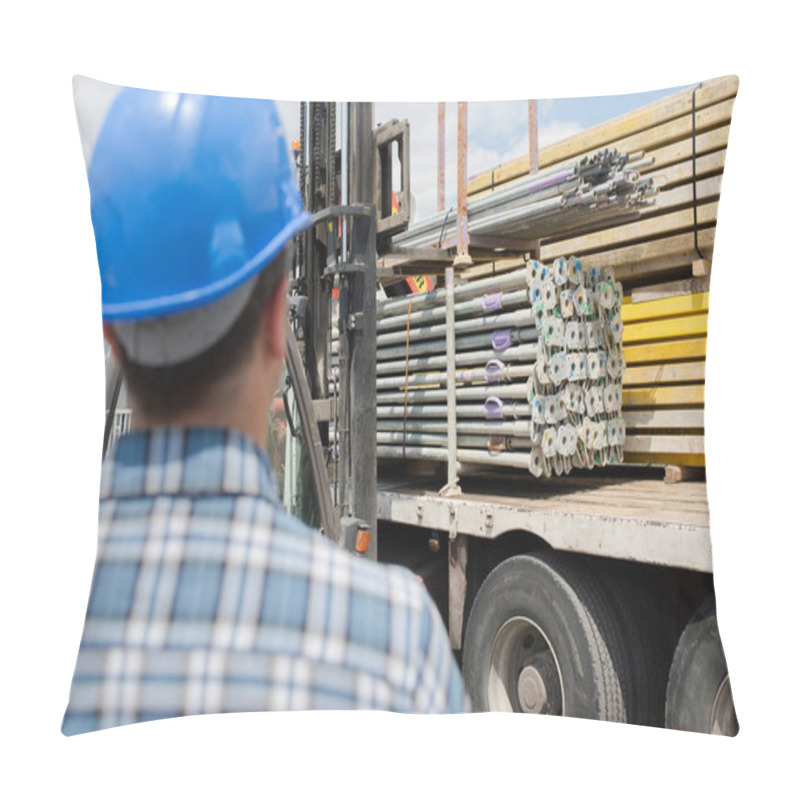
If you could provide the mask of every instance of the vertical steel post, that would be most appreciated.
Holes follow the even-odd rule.
[[[453,265],[445,268],[446,332],[447,394],[447,438],[448,448],[447,473],[447,483],[441,492],[445,494],[460,494],[458,483],[457,436],[457,422],[455,382],[455,352],[454,267],[472,264],[468,249],[469,245],[467,211],[467,102],[458,102],[458,148],[457,159],[458,187],[457,210],[457,252]]]
[[[438,171],[437,176],[437,211],[444,211],[445,205],[445,155],[446,151],[445,146],[445,102],[438,102],[438,137],[437,160]]]
[[[444,494],[458,493],[457,428],[456,394],[455,387],[455,343],[454,280],[454,269],[451,265],[445,268],[446,322],[447,418],[447,448],[448,452],[447,467],[447,484],[443,490]]]
[[[537,100],[528,100],[528,107],[529,133],[529,170],[530,174],[535,174],[538,170],[538,104]]]
[[[467,206],[467,102],[458,102],[458,132],[457,165],[458,188],[457,195],[457,253],[453,266],[463,266],[473,264],[469,254],[469,244]]]
[[[529,171],[531,175],[536,174],[539,168],[538,121],[538,100],[528,100],[528,107],[529,131]],[[533,257],[538,261],[540,254],[540,241],[536,240],[533,253]]]
[[[351,308],[361,313],[352,332],[350,399],[351,403],[352,514],[370,525],[371,534],[367,557],[377,559],[377,503],[376,370],[376,267],[373,249],[362,273],[352,276]],[[374,126],[374,107],[372,103],[349,103],[349,197],[351,203],[373,203],[375,161]]]

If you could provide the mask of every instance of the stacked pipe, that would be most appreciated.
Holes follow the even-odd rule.
[[[525,268],[494,278],[470,282],[454,288],[457,437],[457,456],[460,463],[503,465],[527,469],[537,477],[568,473],[574,467],[590,468],[621,461],[625,430],[621,415],[622,352],[621,285],[604,271],[584,267],[578,258],[557,259],[550,267],[530,260]],[[445,292],[437,291],[377,303],[377,437],[379,457],[447,461],[447,361],[445,351]]]
[[[638,170],[652,164],[652,160],[639,153],[630,155],[606,148],[574,161],[544,170],[504,188],[468,201],[469,234],[476,236],[504,236],[520,238],[542,238],[598,225],[610,219],[617,221],[621,216],[637,214],[639,209],[653,204],[657,191],[652,177],[641,178]],[[412,247],[437,245],[455,235],[457,222],[455,214],[451,208],[412,226],[405,232],[393,238],[393,245]]]

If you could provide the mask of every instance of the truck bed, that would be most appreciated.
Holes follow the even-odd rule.
[[[663,470],[623,468],[596,470],[541,481],[513,470],[496,474],[465,474],[460,478],[461,496],[447,497],[438,494],[444,482],[438,473],[378,473],[378,520],[419,526],[449,533],[494,538],[510,531],[529,531],[555,548],[708,572],[712,571],[706,482],[664,483]]]

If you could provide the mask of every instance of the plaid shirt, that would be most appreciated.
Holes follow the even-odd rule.
[[[409,712],[459,712],[470,708],[441,618],[425,590],[408,570],[355,558],[281,509],[267,457],[250,439],[236,432],[214,428],[166,428],[123,436],[104,463],[101,484],[98,553],[84,628],[62,732],[68,735],[147,720],[183,715],[264,710],[373,708]]]

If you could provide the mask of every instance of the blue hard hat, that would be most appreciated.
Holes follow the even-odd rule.
[[[91,196],[91,212],[101,276],[103,318],[108,321],[137,321],[175,314],[209,304],[245,283],[269,263],[296,234],[309,225],[312,217],[304,210],[278,110],[273,101],[171,93],[124,88],[111,95],[90,138],[82,121],[92,114],[78,108]]]

